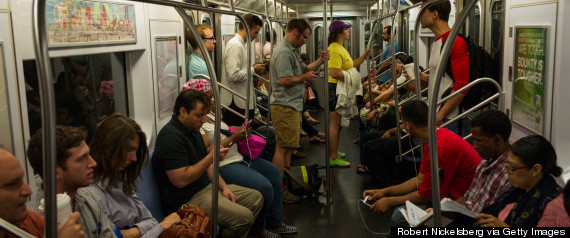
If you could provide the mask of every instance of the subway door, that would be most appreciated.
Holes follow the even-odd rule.
[[[151,52],[151,59],[153,72],[154,110],[155,131],[156,135],[164,125],[170,121],[173,111],[175,101],[185,80],[186,71],[185,62],[185,57],[183,43],[183,39],[184,26],[183,21],[179,15],[174,9],[169,7],[154,6],[149,9],[149,20]]]
[[[513,128],[511,136],[511,143],[525,136],[533,134],[539,134],[551,141],[554,70],[555,44],[557,21],[557,2],[531,4],[523,0],[512,0],[508,6],[509,29],[505,31],[504,37],[508,37],[506,43],[506,62],[503,63],[509,67],[503,68],[502,75],[509,75],[508,79],[503,81],[503,86],[506,93],[504,100],[506,109],[513,123]]]

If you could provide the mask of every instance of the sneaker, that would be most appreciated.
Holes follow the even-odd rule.
[[[337,150],[337,157],[344,158],[345,158],[345,153],[341,152],[338,152]]]
[[[335,158],[337,159],[331,160],[330,161],[331,166],[348,167],[349,167],[351,163],[344,160],[339,157]]]
[[[291,226],[284,224],[283,224],[280,232],[278,233],[281,234],[293,234],[298,232],[296,227],[295,226]]]
[[[266,238],[280,238],[282,237],[278,234],[268,231],[265,235],[265,236],[262,237]]]
[[[295,195],[288,191],[287,187],[285,187],[282,191],[282,199],[284,203],[297,203],[301,201],[303,199],[300,197]]]

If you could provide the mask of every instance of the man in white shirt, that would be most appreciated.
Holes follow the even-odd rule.
[[[249,31],[251,41],[255,40],[263,23],[259,17],[248,13],[244,17],[247,25],[247,29],[243,24],[240,24],[238,31],[231,40],[227,42],[223,58],[226,72],[222,80],[222,84],[232,89],[232,90],[245,97],[247,93],[247,81],[249,80],[247,76],[247,70],[252,70],[259,75],[265,68],[264,64],[256,64],[249,68],[250,63],[247,62],[246,35],[246,30]],[[221,96],[222,104],[228,106],[235,111],[245,115],[246,104],[244,100],[238,96],[235,96],[227,90],[221,89]],[[228,110],[224,110],[223,115],[224,121],[230,126],[239,126],[243,124],[244,119]],[[249,114],[250,119],[254,117],[255,96],[253,82],[250,89]],[[252,61],[255,57],[251,57]]]

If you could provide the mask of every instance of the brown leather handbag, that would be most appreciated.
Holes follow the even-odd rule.
[[[176,238],[180,237],[199,238],[206,238],[210,237],[212,229],[210,220],[205,210],[202,208],[195,205],[183,205],[177,212],[181,219],[181,221],[173,225],[169,228],[165,230],[160,234],[159,238]]]

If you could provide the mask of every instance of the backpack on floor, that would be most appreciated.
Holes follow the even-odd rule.
[[[298,196],[309,195],[311,196],[319,194],[319,190],[323,182],[322,178],[319,176],[318,169],[318,164],[312,164],[314,165],[293,166],[284,170],[286,175],[285,180],[285,184],[290,192]]]
[[[483,77],[488,77],[493,79],[500,84],[499,79],[499,72],[497,64],[489,53],[482,47],[472,42],[469,38],[459,34],[458,37],[461,37],[467,43],[469,58],[469,83]],[[496,87],[492,83],[483,82],[471,87],[461,103],[461,107],[463,110],[467,110],[471,108],[497,93]],[[450,57],[448,59],[445,72],[453,79]],[[444,93],[444,97],[450,94],[452,90],[448,89],[449,92]]]

